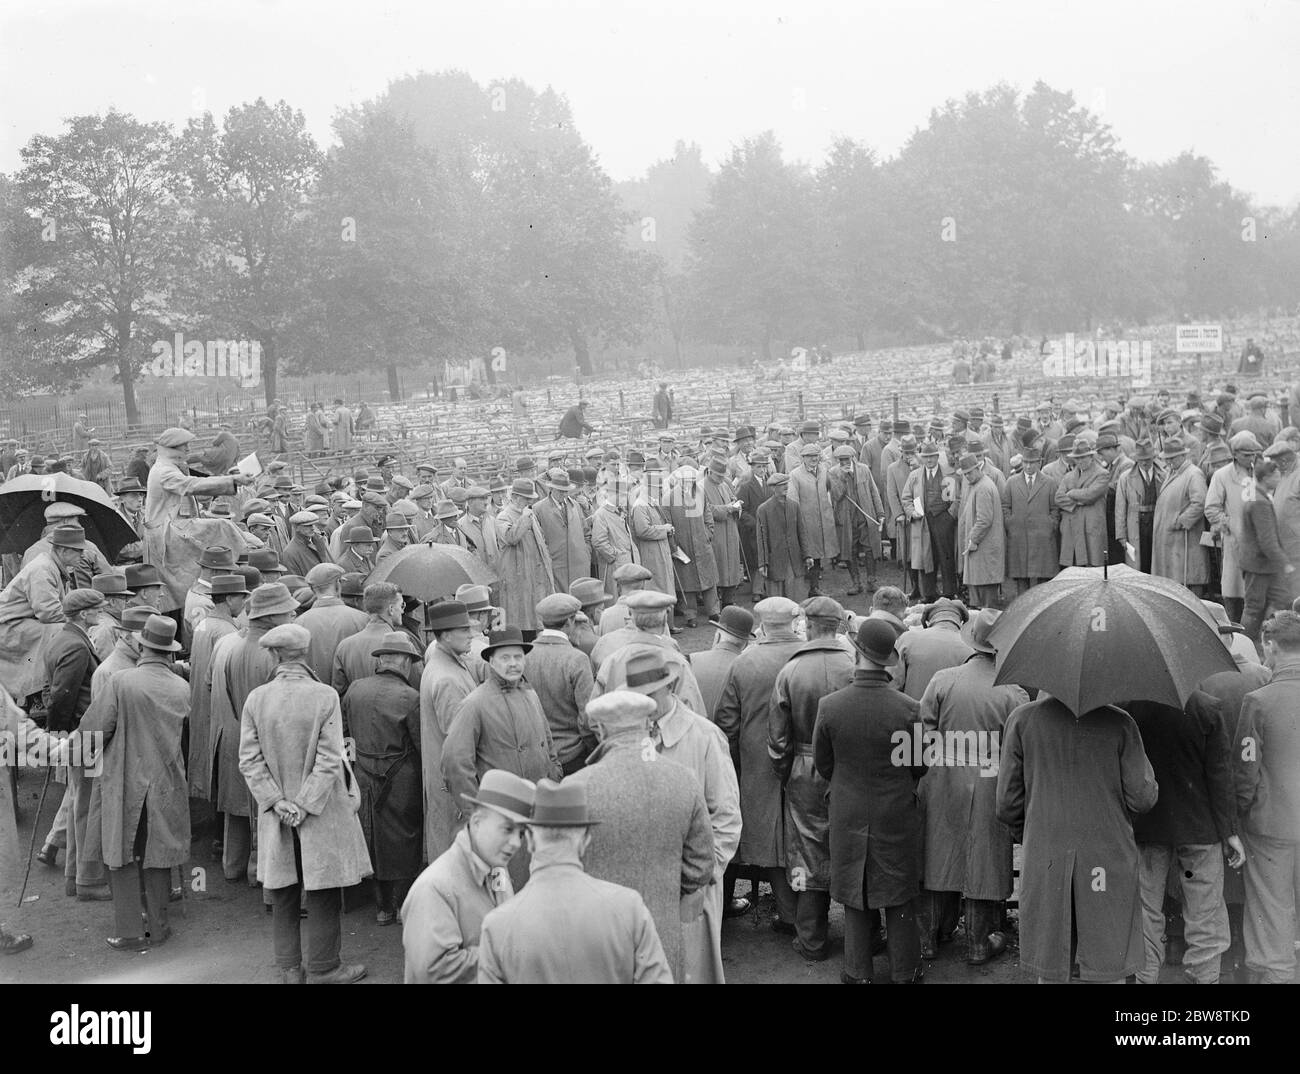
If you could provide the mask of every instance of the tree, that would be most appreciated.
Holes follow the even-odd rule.
[[[23,166],[17,184],[43,241],[25,246],[29,260],[22,275],[19,296],[35,326],[32,359],[42,367],[60,370],[56,380],[110,363],[121,383],[128,424],[140,422],[133,384],[147,356],[147,345],[166,320],[172,281],[176,272],[178,201],[181,185],[175,165],[175,139],[168,125],[144,123],[111,109],[106,115],[77,116],[67,121],[67,131],[57,136],[36,135],[22,151]]]

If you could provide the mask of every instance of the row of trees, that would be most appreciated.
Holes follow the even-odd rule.
[[[482,87],[462,72],[399,79],[383,95],[337,115],[334,144],[324,152],[307,133],[302,112],[262,100],[191,121],[182,131],[117,113],[73,118],[62,133],[32,138],[16,176],[0,176],[0,388],[8,392],[69,387],[97,367],[109,366],[122,386],[129,421],[136,421],[134,385],[161,340],[257,339],[267,400],[276,397],[278,375],[386,367],[395,393],[399,367],[493,353],[571,357],[584,374],[593,372],[592,349],[658,334],[683,353],[691,340],[740,345],[770,357],[778,345],[844,338],[862,344],[877,329],[912,338],[979,330],[1014,332],[1181,315],[1214,316],[1263,304],[1292,306],[1300,297],[1300,214],[1254,208],[1199,156],[1144,166],[1123,155],[1107,128],[1070,98],[1039,84],[1024,98],[1003,85],[945,106],[888,162],[853,140],[837,141],[818,170],[786,160],[771,133],[742,142],[715,173],[695,145],[683,145],[639,180],[614,186],[576,130],[565,99],[514,80]]]

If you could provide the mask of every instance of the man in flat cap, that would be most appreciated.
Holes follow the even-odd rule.
[[[589,657],[572,644],[569,636],[581,607],[579,600],[569,594],[556,593],[546,597],[537,605],[537,615],[542,627],[525,659],[525,677],[537,692],[551,730],[552,738],[563,775],[568,775],[581,768],[596,745],[596,736],[586,722],[585,711],[595,682]]]
[[[484,774],[466,826],[456,833],[454,842],[423,871],[412,886],[401,910],[406,984],[471,984],[477,980],[480,933],[485,916],[514,895],[508,872],[509,861],[521,849],[537,790],[532,782],[505,771],[492,769]]]
[[[969,620],[969,611],[962,601],[940,598],[923,610],[920,630],[908,630],[897,639],[896,650],[898,659],[891,662],[892,677],[899,690],[919,701],[933,676],[941,669],[960,665],[970,656],[972,649],[961,633],[961,628]]]
[[[65,621],[61,600],[75,585],[72,576],[74,565],[80,562],[87,546],[84,531],[79,525],[57,527],[49,536],[50,550],[38,555],[22,568],[0,594],[0,681],[20,701],[41,690],[46,681],[44,659],[46,647]]]
[[[478,984],[672,984],[673,978],[650,911],[637,891],[587,875],[582,864],[592,842],[592,827],[602,823],[588,806],[587,787],[567,780],[563,786],[544,779],[538,785],[525,840],[535,863],[529,887],[488,914],[483,923],[479,955]]]
[[[189,738],[187,767],[190,798],[208,800],[211,787],[210,745],[211,723],[212,659],[218,641],[239,631],[236,620],[240,619],[250,591],[243,577],[232,572],[215,575],[209,582],[212,608],[194,630],[190,648]]]
[[[850,577],[849,595],[862,593],[861,567],[865,566],[868,590],[876,589],[876,564],[881,554],[881,530],[886,510],[881,493],[872,476],[869,467],[857,461],[856,456],[846,443],[833,450],[834,463],[829,472],[839,554],[841,561],[847,566]]]
[[[200,520],[194,498],[198,496],[234,495],[240,487],[253,483],[252,475],[238,474],[200,478],[189,475],[186,466],[187,446],[195,434],[180,428],[169,428],[157,438],[157,458],[149,473],[144,522],[144,561],[158,569],[168,590],[159,611],[168,612],[183,606],[185,593],[198,575],[197,550],[183,535],[200,534],[213,539],[203,541],[200,546],[222,544],[237,550],[242,547],[242,541],[234,524],[223,520]],[[188,511],[193,521],[181,522],[182,514]]]
[[[483,561],[488,567],[494,569],[499,552],[496,530],[496,517],[494,511],[489,510],[490,489],[473,483],[466,491],[465,514],[457,520],[455,524],[467,548]]]
[[[1266,393],[1261,390],[1251,391],[1247,398],[1247,415],[1232,422],[1228,431],[1230,436],[1243,431],[1252,432],[1263,448],[1268,447],[1280,431],[1282,426],[1281,421],[1275,416],[1268,413],[1269,399]]]
[[[677,669],[678,675],[674,682],[674,691],[692,711],[703,711],[703,701],[694,675],[686,658],[667,630],[673,598],[656,590],[644,589],[628,595],[627,601],[632,617],[631,626],[601,636],[591,654],[592,665],[596,672],[592,696],[596,697],[605,692],[613,659],[626,646],[635,644],[656,646],[665,649],[669,663]]]
[[[800,450],[800,465],[790,470],[786,496],[799,510],[803,528],[804,566],[809,595],[821,595],[822,572],[830,568],[840,551],[837,535],[829,469],[815,443],[806,443]]]
[[[355,747],[355,770],[361,794],[360,817],[375,877],[378,925],[385,926],[397,923],[396,912],[421,867],[423,804],[419,693],[409,682],[412,668],[421,658],[420,651],[405,630],[386,633],[370,654],[378,660],[376,674],[353,681],[341,701],[344,735]]]
[[[1265,449],[1252,432],[1242,431],[1233,435],[1229,441],[1233,463],[1212,472],[1209,478],[1204,505],[1205,518],[1212,533],[1219,535],[1222,542],[1222,555],[1219,590],[1231,622],[1243,621],[1245,585],[1242,573],[1240,539],[1243,528],[1244,496],[1254,493],[1254,467]]]
[[[289,573],[304,577],[318,564],[332,562],[328,547],[320,534],[320,518],[311,510],[302,510],[291,515],[289,521],[293,531],[293,535],[280,554],[280,558]]]
[[[617,599],[610,605],[603,609],[598,626],[598,634],[602,636],[631,625],[631,611],[627,604],[627,597],[632,593],[643,588],[654,579],[651,571],[639,563],[629,563],[616,568],[613,575]]]
[[[1188,462],[1186,447],[1179,437],[1165,439],[1161,457],[1165,470],[1165,477],[1157,496],[1153,518],[1152,574],[1179,582],[1198,594],[1208,580],[1208,558],[1206,550],[1200,543],[1200,536],[1207,530],[1204,506],[1208,489],[1204,473]]]
[[[787,497],[790,477],[783,473],[772,473],[767,480],[772,494],[757,511],[756,546],[758,569],[767,596],[780,596],[792,599],[806,595],[805,560],[807,556],[808,540],[804,517],[798,506]]]
[[[81,722],[82,741],[97,743],[102,750],[102,770],[96,780],[98,809],[91,821],[101,828],[91,839],[99,848],[110,875],[116,925],[107,945],[121,951],[137,951],[163,944],[170,935],[167,911],[171,869],[185,865],[190,856],[190,818],[181,739],[189,706],[189,692],[184,680],[172,672],[175,653],[180,651],[174,619],[152,614],[139,631],[140,656],[136,664],[110,677]]]
[[[590,875],[632,888],[640,894],[650,911],[675,981],[684,981],[683,924],[699,916],[715,872],[715,850],[709,814],[699,781],[684,765],[662,763],[653,747],[646,749],[650,720],[657,706],[636,687],[668,683],[673,673],[661,659],[653,670],[634,664],[623,689],[616,690],[589,705],[588,715],[602,742],[588,765],[565,780],[586,787],[588,806],[601,820],[585,860]]]
[[[331,688],[315,680],[305,662],[309,639],[306,628],[284,623],[258,635],[257,643],[273,662],[268,681],[250,692],[242,710],[239,768],[257,805],[258,827],[257,878],[271,897],[275,960],[283,983],[349,984],[366,976],[366,966],[341,962],[342,889],[356,884],[372,873],[363,830],[357,815],[359,790],[348,772],[339,697]],[[305,923],[299,908],[305,905]]]
[[[321,682],[331,682],[334,658],[341,643],[364,628],[370,620],[364,612],[346,605],[341,598],[341,580],[347,572],[341,566],[331,563],[319,563],[309,570],[304,580],[315,596],[311,607],[298,616],[297,623],[309,630],[311,637],[307,662]]]
[[[628,521],[626,498],[622,490],[610,485],[598,494],[598,501],[588,521],[591,553],[596,567],[596,574],[611,599],[617,595],[616,571],[621,567],[632,563],[634,544]],[[574,577],[569,584],[569,590],[579,579]]]

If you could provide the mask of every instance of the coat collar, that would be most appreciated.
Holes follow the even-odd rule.
[[[893,683],[888,673],[883,670],[857,668],[854,673],[853,685],[861,687],[893,687]]]
[[[690,719],[686,709],[677,698],[673,696],[672,705],[667,714],[652,722],[656,722],[664,748],[670,749],[676,746],[686,735],[690,727]]]
[[[792,654],[792,658],[801,654],[811,652],[825,651],[843,653],[847,652],[836,638],[817,638],[804,643]]]

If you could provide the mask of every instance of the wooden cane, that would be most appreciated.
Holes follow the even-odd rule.
[[[45,778],[37,810],[33,822],[33,826],[23,883],[21,887],[17,906],[21,908],[29,880],[35,844],[44,804],[54,767],[47,765]]]

